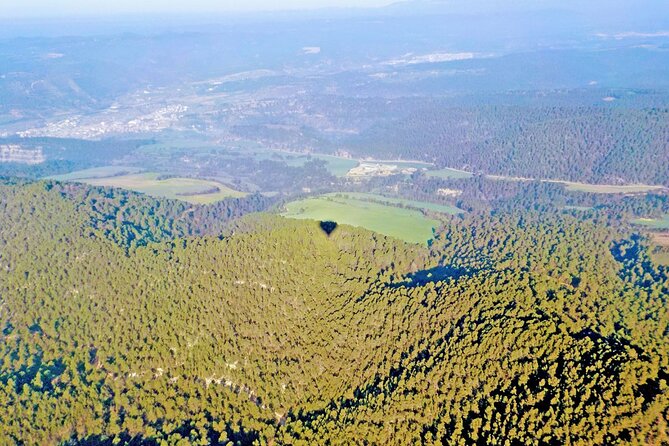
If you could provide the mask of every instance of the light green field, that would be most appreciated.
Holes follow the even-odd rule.
[[[362,227],[392,237],[412,243],[426,243],[433,235],[433,229],[439,225],[438,220],[425,217],[420,211],[400,208],[394,206],[348,198],[329,196],[310,198],[289,203],[285,206],[286,210],[282,215],[289,218],[302,219],[311,219],[320,221],[329,220],[335,221],[340,224]]]
[[[633,220],[632,223],[645,226],[650,228],[657,229],[669,229],[669,214],[660,219],[656,219],[642,218]]]
[[[641,184],[629,185],[610,185],[583,183],[559,180],[543,179],[537,180],[532,178],[495,175],[485,175],[489,179],[503,181],[538,181],[548,183],[563,184],[567,191],[602,194],[620,194],[643,193],[662,190],[667,188],[660,185],[645,185]]]
[[[370,164],[393,165],[401,169],[407,168],[424,169],[428,169],[434,166],[432,163],[414,160],[386,160],[370,159],[366,159],[362,161]]]
[[[188,178],[170,178],[161,180],[159,173],[142,173],[107,177],[103,178],[82,178],[75,171],[72,175],[78,178],[72,180],[95,186],[103,186],[123,188],[153,196],[176,199],[196,204],[208,204],[232,197],[242,197],[247,194],[232,189],[216,181]],[[215,188],[217,192],[209,192]]]
[[[358,165],[358,161],[329,155],[316,154],[312,154],[310,159],[318,159],[326,162],[326,167],[331,174],[340,177],[345,176],[350,170]],[[280,152],[286,156],[285,162],[291,166],[302,166],[310,160],[306,155],[302,155],[286,154],[286,152]]]
[[[143,169],[134,167],[112,166],[106,166],[102,167],[99,167],[81,170],[66,174],[47,177],[49,179],[60,181],[71,181],[83,179],[106,178],[121,175],[133,174],[141,172]]]
[[[427,202],[404,199],[400,198],[386,197],[378,194],[345,192],[347,193],[333,193],[325,195],[326,197],[341,198],[350,198],[358,200],[378,202],[382,204],[399,205],[412,208],[436,212],[451,215],[459,214],[465,212],[456,207],[448,205],[443,205]]]
[[[474,177],[472,173],[456,169],[448,168],[443,169],[435,170],[425,172],[427,176],[439,178],[444,179],[465,179]]]
[[[567,191],[573,191],[590,193],[607,194],[634,193],[643,193],[663,189],[663,186],[641,185],[607,185],[589,184],[561,181],[553,181],[555,182],[565,184]]]

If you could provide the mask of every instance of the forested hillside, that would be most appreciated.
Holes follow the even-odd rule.
[[[0,427],[0,444],[17,444],[495,444],[669,444],[669,306],[669,271],[649,260],[646,240],[620,225],[604,225],[560,211],[475,213],[447,219],[429,248],[407,244],[359,229],[340,226],[328,237],[315,222],[292,221],[263,214],[194,229],[178,215],[188,214],[185,204],[114,191],[42,182],[0,185]]]
[[[454,167],[494,174],[547,179],[556,179],[611,184],[637,183],[669,185],[667,170],[669,163],[669,111],[665,108],[567,107],[488,106],[461,108],[434,106],[375,126],[350,139],[349,144],[355,152],[382,157],[419,158],[436,162],[440,166]]]

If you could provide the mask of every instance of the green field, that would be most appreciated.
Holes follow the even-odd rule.
[[[302,166],[307,162],[314,159],[322,160],[326,162],[326,167],[331,174],[340,177],[344,176],[353,168],[360,164],[355,160],[328,155],[316,154],[311,154],[310,157],[306,155],[299,155],[289,154],[285,152],[279,152],[286,156],[285,162],[291,166]]]
[[[350,198],[363,201],[371,201],[378,202],[382,204],[396,205],[429,211],[452,215],[463,213],[464,211],[456,207],[448,205],[443,205],[427,202],[404,199],[400,198],[387,197],[377,194],[345,192],[347,193],[333,193],[325,195],[326,197],[339,198]]]
[[[465,179],[474,177],[472,173],[461,170],[448,168],[444,168],[444,169],[428,171],[425,174],[429,176],[443,179]]]
[[[99,167],[81,170],[66,174],[47,177],[49,179],[60,181],[71,181],[85,179],[104,178],[123,175],[140,173],[143,169],[134,167],[112,166],[105,166],[103,167]]]
[[[560,183],[565,185],[568,191],[573,191],[590,193],[607,194],[634,193],[642,193],[664,189],[664,186],[640,185],[608,185],[590,184],[561,181],[550,181],[553,182]]]
[[[368,160],[364,160],[365,163],[375,164],[396,166],[400,169],[414,168],[419,170],[422,169],[428,169],[434,166],[433,164],[425,162],[417,161],[388,160],[377,160],[372,159]]]
[[[337,196],[332,194],[331,195],[305,199],[289,203],[285,206],[286,210],[282,215],[285,217],[298,219],[331,220],[341,224],[362,227],[392,237],[412,243],[426,243],[433,235],[433,229],[439,225],[439,221],[424,216],[420,211],[352,198],[346,198],[342,195]]]
[[[662,219],[656,219],[642,218],[633,220],[632,223],[645,226],[650,228],[657,229],[669,229],[669,215],[665,215]]]
[[[95,186],[103,186],[123,188],[153,196],[176,199],[196,204],[208,204],[232,197],[242,197],[247,194],[232,189],[216,181],[190,178],[175,178],[159,179],[160,173],[140,173],[103,177],[84,177],[89,171],[100,172],[93,169],[89,169],[85,171],[74,172],[67,175],[52,178],[63,181],[76,181]]]
[[[601,194],[622,194],[643,193],[662,190],[667,188],[660,185],[645,185],[641,184],[629,185],[615,185],[597,184],[574,182],[560,180],[544,179],[537,179],[522,177],[518,177],[498,175],[486,175],[487,179],[503,181],[538,181],[548,183],[563,184],[567,191],[578,192]]]

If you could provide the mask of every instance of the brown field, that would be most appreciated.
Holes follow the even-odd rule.
[[[653,233],[652,235],[652,239],[654,243],[660,246],[665,247],[669,247],[669,232],[664,232],[662,233]]]

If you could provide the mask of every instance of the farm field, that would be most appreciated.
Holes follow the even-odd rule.
[[[553,181],[545,180],[548,182],[553,182],[563,184],[565,185],[567,190],[572,191],[591,193],[604,194],[635,193],[642,193],[664,189],[664,186],[644,185],[608,185],[590,184],[561,181]]]
[[[307,162],[314,159],[322,160],[326,162],[326,167],[334,176],[343,177],[353,168],[354,168],[360,164],[356,160],[328,155],[317,154],[305,155],[287,154],[287,152],[278,152],[287,156],[286,163],[290,166],[302,166]]]
[[[414,160],[394,160],[372,159],[366,159],[361,162],[369,163],[385,165],[393,165],[398,167],[398,169],[405,169],[409,168],[420,169],[428,169],[434,166],[432,163]]]
[[[326,197],[339,198],[350,198],[358,200],[378,202],[382,204],[399,205],[412,208],[452,215],[463,213],[464,211],[454,206],[437,204],[433,203],[392,197],[387,197],[382,195],[367,193],[361,193],[348,192],[344,193],[333,193],[325,195]]]
[[[463,179],[472,178],[474,175],[470,172],[465,171],[456,169],[448,168],[443,168],[445,169],[433,170],[425,172],[426,176],[444,179]]]
[[[81,178],[82,172],[69,174],[73,179],[61,179],[65,181],[75,181],[97,186],[118,187],[154,196],[181,200],[195,204],[208,204],[232,197],[236,198],[245,196],[247,194],[232,189],[216,181],[188,178],[174,178],[160,179],[160,173],[140,173],[103,177]]]
[[[669,229],[669,215],[665,215],[663,218],[659,219],[642,218],[633,220],[632,223],[639,225],[645,226],[654,229]]]
[[[651,236],[653,240],[657,245],[669,248],[669,233],[663,232],[665,233],[656,233]]]
[[[102,167],[98,167],[76,171],[66,174],[52,176],[45,178],[60,181],[71,181],[84,179],[104,178],[123,175],[140,173],[143,169],[134,167],[114,166],[104,166]]]
[[[657,247],[651,251],[651,257],[656,264],[662,265],[669,266],[669,232],[659,232],[651,234],[651,238]],[[669,227],[669,221],[667,226],[664,228]]]
[[[295,201],[285,205],[286,211],[280,215],[285,217],[298,219],[329,220],[335,221],[340,224],[362,227],[392,237],[412,243],[425,244],[433,235],[433,229],[439,225],[439,221],[424,216],[420,211],[396,207],[391,205],[340,196],[330,195]]]
[[[579,192],[601,194],[625,194],[644,193],[654,191],[658,191],[666,188],[660,185],[646,185],[642,184],[626,185],[616,185],[596,184],[573,182],[561,180],[543,179],[538,179],[523,177],[518,177],[498,175],[485,175],[489,179],[503,181],[539,181],[549,183],[561,184],[565,186],[566,190],[575,192]]]

